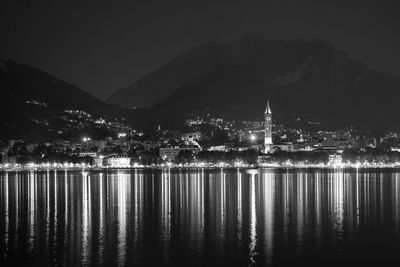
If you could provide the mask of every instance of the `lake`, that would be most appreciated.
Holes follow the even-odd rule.
[[[59,171],[0,172],[0,265],[59,265],[63,266],[78,265],[191,266],[270,266],[351,265],[368,264],[400,266],[400,170],[388,169],[332,170],[326,169],[204,170],[154,170]]]

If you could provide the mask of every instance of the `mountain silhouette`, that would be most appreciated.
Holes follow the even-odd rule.
[[[151,73],[129,87],[117,90],[109,97],[109,102],[127,107],[151,107],[152,112],[166,118],[204,112],[216,114],[238,119],[250,119],[261,115],[268,98],[283,122],[298,114],[306,121],[312,120],[328,126],[342,127],[350,124],[370,128],[400,128],[400,124],[396,119],[399,109],[396,101],[400,95],[400,79],[369,68],[359,61],[353,59],[344,51],[336,48],[327,42],[319,40],[303,41],[305,40],[285,41],[270,40],[259,36],[246,36],[242,39],[229,43],[211,42],[197,47],[177,57],[163,67]]]
[[[47,73],[35,68],[7,60],[9,61],[0,61],[0,136],[8,138],[23,138],[35,140],[57,136],[57,130],[63,132],[63,129],[67,129],[73,120],[68,117],[66,110],[77,110],[85,112],[96,117],[113,118],[121,116],[125,111],[123,108],[109,104],[99,100],[77,87],[67,82],[62,81]],[[80,122],[73,122],[77,124]]]

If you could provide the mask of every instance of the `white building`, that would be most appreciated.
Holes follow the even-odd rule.
[[[216,151],[225,152],[230,150],[226,147],[228,146],[222,145],[218,145],[220,146],[212,146],[208,148],[208,151]]]
[[[130,161],[131,163],[131,159],[130,157],[118,156],[113,156],[115,157],[111,157],[107,158],[106,163],[107,161],[107,166],[119,168],[117,167],[129,167],[131,166]]]
[[[97,157],[97,153],[95,152],[80,152],[79,155],[81,157],[87,157],[85,156],[94,157],[92,158]]]

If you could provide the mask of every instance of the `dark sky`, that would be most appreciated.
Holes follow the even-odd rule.
[[[324,39],[345,50],[353,57],[361,60],[370,67],[400,77],[400,6],[399,1],[349,0],[308,0],[220,1],[216,0],[212,1],[168,1],[136,0],[126,1],[81,1],[0,0],[0,56],[40,68],[76,85],[100,98],[104,99],[118,87],[127,85],[166,63],[177,55],[200,44],[210,41],[231,41],[248,34],[259,34],[270,39],[292,40],[300,38],[308,40],[314,38]]]

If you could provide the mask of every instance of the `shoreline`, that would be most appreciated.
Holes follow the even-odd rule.
[[[238,166],[223,164],[225,165],[206,165],[208,166],[200,165],[136,165],[128,166],[101,166],[103,167],[95,166],[64,166],[60,165],[54,166],[28,166],[6,167],[0,167],[0,172],[25,171],[95,171],[118,170],[147,170],[145,169],[154,170],[193,170],[204,169],[208,170],[225,169],[240,169],[238,170],[255,169],[259,170],[268,169],[332,169],[336,170],[343,169],[400,169],[400,164],[333,164],[335,165],[327,164],[280,164],[242,165]]]

